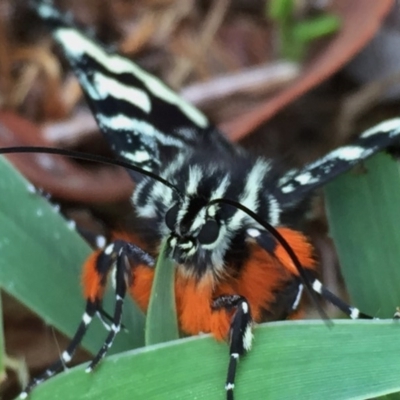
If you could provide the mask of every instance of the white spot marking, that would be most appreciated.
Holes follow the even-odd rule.
[[[295,300],[292,306],[292,309],[295,310],[297,309],[299,304],[302,297],[303,292],[304,288],[303,284],[300,284],[299,286],[297,295]]]
[[[249,351],[251,348],[253,339],[253,335],[251,327],[251,325],[248,325],[245,330],[245,332],[243,338],[243,348],[247,351]]]
[[[270,221],[269,221],[271,225],[278,225],[280,221],[280,217],[281,211],[279,204],[276,198],[270,195],[271,196],[268,196],[270,210],[269,208],[269,217]]]
[[[83,323],[86,325],[90,324],[90,323],[92,319],[92,318],[89,314],[85,313],[84,312],[82,319]]]
[[[368,153],[372,150],[357,146],[345,146],[343,147],[337,148],[339,149],[333,151],[323,158],[324,162],[330,160],[338,158],[338,159],[346,161],[351,161],[360,159],[365,157],[365,154],[370,154]]]
[[[310,172],[306,172],[302,174],[295,177],[295,181],[299,183],[301,185],[310,185],[318,182],[319,180],[317,176],[312,176],[314,175]]]
[[[362,138],[366,138],[374,135],[378,133],[394,131],[400,132],[400,118],[395,118],[383,122],[378,124],[375,126],[363,132],[360,136]]]
[[[141,150],[134,150],[129,152],[121,151],[121,156],[134,162],[135,163],[143,163],[150,160],[150,157],[149,152]]]
[[[38,8],[38,12],[39,12],[41,17],[45,19],[49,18],[50,17],[58,17],[59,15],[59,14],[51,5],[47,3],[44,3],[39,5]]]
[[[350,318],[353,319],[358,319],[360,314],[360,311],[356,308],[351,308]]]
[[[71,356],[68,352],[64,351],[62,354],[62,360],[67,363],[70,362],[72,357]]]
[[[116,80],[108,77],[98,72],[96,72],[94,76],[94,86],[93,90],[96,90],[100,99],[104,99],[108,97],[108,96],[117,98],[118,99],[124,100],[130,103],[134,103],[138,107],[148,114],[151,110],[151,104],[149,96],[141,90],[134,87],[130,87],[122,84]]]
[[[152,125],[144,121],[132,118],[127,116],[123,114],[119,114],[111,117],[108,117],[102,114],[97,114],[96,116],[99,122],[99,125],[107,129],[129,131],[137,134],[137,132],[150,138],[155,139],[159,142],[165,145],[174,146],[180,148],[184,146],[183,142],[172,137],[158,130]]]
[[[261,234],[261,232],[257,229],[253,228],[249,228],[248,230],[247,228],[247,233],[250,237],[255,238],[259,237]]]
[[[105,249],[104,252],[106,255],[110,255],[113,252],[114,248],[114,244],[112,244],[108,245]]]
[[[182,249],[187,250],[192,248],[193,247],[193,243],[189,241],[190,242],[182,243],[178,246]]]
[[[67,223],[67,224],[69,228],[69,229],[74,230],[75,230],[76,226],[76,222],[72,220],[69,220]]]
[[[32,193],[36,193],[36,189],[34,185],[30,183],[28,183],[26,187],[27,187],[28,192]]]
[[[312,286],[313,289],[316,293],[321,294],[322,292],[323,285],[322,284],[317,278],[313,283]]]
[[[344,146],[334,150],[316,161],[307,165],[296,175],[294,170],[289,171],[280,181],[281,189],[282,193],[289,193],[295,191],[298,186],[293,184],[293,181],[303,186],[307,186],[319,183],[324,175],[328,175],[331,171],[331,167],[329,167],[329,163],[335,160],[339,160],[350,163],[356,161],[364,159],[373,153],[373,149],[364,148],[360,146],[352,145]]]
[[[110,273],[111,284],[114,289],[116,289],[117,283],[117,268],[113,267],[111,274]]]
[[[105,246],[107,242],[105,237],[101,235],[97,235],[95,240],[97,248],[101,249]]]
[[[290,184],[291,185],[286,185],[281,188],[281,191],[284,193],[289,193],[295,190],[295,189],[294,185]]]
[[[292,180],[299,171],[298,169],[292,169],[288,171],[279,179],[278,184],[279,187],[282,186],[286,185],[290,180]]]

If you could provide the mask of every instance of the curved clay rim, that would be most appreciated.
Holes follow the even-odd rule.
[[[342,26],[340,30],[326,46],[307,63],[301,75],[289,86],[276,94],[250,111],[219,125],[220,129],[233,141],[237,141],[243,138],[269,119],[287,105],[326,79],[342,67],[368,43],[380,26],[384,17],[389,11],[393,3],[393,0],[335,0],[330,10],[341,18]]]

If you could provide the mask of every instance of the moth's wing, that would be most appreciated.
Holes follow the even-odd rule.
[[[187,102],[158,79],[142,69],[130,60],[117,54],[108,53],[104,48],[75,27],[71,17],[62,14],[53,6],[51,1],[34,0],[33,5],[39,16],[48,23],[52,30],[53,36],[62,47],[67,58],[78,78],[99,126],[113,150],[118,156],[145,169],[157,172],[169,161],[174,159],[178,154],[196,146],[209,144],[219,147],[221,151],[234,152],[234,146],[229,143],[216,128],[211,125],[203,113]],[[135,181],[141,178],[132,173]]]
[[[307,198],[311,191],[325,184],[337,176],[351,168],[361,161],[382,150],[392,146],[396,146],[400,145],[400,118],[395,118],[381,123],[363,132],[357,140],[348,145],[340,147],[332,151],[321,158],[297,170],[291,170],[281,177],[271,191],[274,197],[282,209],[289,208]]]

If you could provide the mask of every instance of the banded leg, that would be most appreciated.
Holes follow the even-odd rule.
[[[229,335],[230,357],[225,388],[227,395],[227,400],[233,400],[233,394],[236,370],[239,359],[239,357],[249,351],[251,347],[253,337],[252,330],[252,318],[249,304],[243,296],[235,295],[224,295],[218,297],[213,301],[212,308],[214,310],[219,310],[224,309],[228,311],[236,308],[231,322]]]
[[[362,312],[357,308],[348,304],[337,296],[328,290],[318,279],[314,278],[312,282],[312,287],[314,291],[318,294],[324,299],[329,302],[341,311],[351,319],[376,319],[369,315]]]
[[[362,312],[357,308],[350,305],[334,294],[325,287],[320,280],[315,277],[315,273],[312,271],[307,271],[308,279],[314,292],[324,299],[330,303],[335,307],[341,311],[347,316],[352,319],[376,319],[369,315]],[[295,284],[297,287],[297,292],[296,297],[291,307],[291,312],[295,312],[297,310],[303,295],[304,290],[304,286],[299,278],[296,278]],[[400,313],[397,311],[394,315],[394,319],[400,318]]]
[[[106,330],[109,331],[111,330],[111,325],[108,323],[113,321],[113,317],[102,308],[102,306],[99,306],[97,312],[96,311],[96,316],[100,321],[103,325]],[[123,323],[122,325],[121,323],[121,329],[122,329],[127,332],[128,332],[128,330]]]
[[[346,315],[352,319],[372,319],[374,318],[362,312],[358,309],[348,304],[328,290],[316,277],[316,273],[313,269],[309,269],[307,266],[303,266],[304,275],[302,278],[306,280],[307,285],[317,294],[340,310]],[[274,239],[272,235],[268,232],[255,229],[249,229],[248,232],[249,236],[253,237],[261,247],[271,255],[276,255],[278,243]],[[303,284],[299,281],[300,285],[298,295],[292,309],[296,309],[301,299],[303,288]],[[279,229],[284,236],[284,229]],[[289,270],[295,272],[295,270],[289,268]],[[297,249],[293,248],[295,254]],[[290,233],[290,229],[286,231]],[[286,262],[284,267],[287,267]],[[305,240],[306,246],[308,244]],[[301,263],[301,258],[299,256],[300,261]]]
[[[66,350],[61,355],[59,359],[47,368],[45,372],[39,376],[31,380],[23,391],[19,395],[20,399],[25,399],[32,390],[37,386],[63,370],[65,370],[67,365],[70,361],[82,340],[91,322],[97,311],[98,305],[90,300],[87,300],[86,306],[84,314],[76,332]]]
[[[90,244],[93,249],[103,250],[110,241],[109,239],[103,235],[94,232],[90,230],[80,226],[76,226],[75,228],[78,233]],[[96,312],[96,315],[103,325],[106,330],[109,331],[111,330],[111,325],[108,323],[112,321],[113,317],[104,310],[100,304]]]
[[[85,370],[87,372],[91,372],[106,354],[111,347],[116,336],[121,328],[123,304],[126,293],[127,285],[126,277],[129,276],[129,282],[131,279],[129,262],[124,251],[124,246],[119,249],[116,265],[115,280],[115,292],[116,296],[111,328],[101,348]]]
[[[25,399],[33,388],[65,369],[85,335],[92,320],[95,316],[99,317],[109,332],[102,347],[93,359],[86,371],[89,372],[96,366],[105,355],[112,344],[115,337],[121,329],[122,309],[124,299],[127,287],[132,284],[133,276],[133,269],[140,264],[152,267],[154,266],[154,259],[149,255],[137,246],[120,240],[116,240],[101,251],[97,251],[90,256],[86,262],[84,268],[83,281],[87,302],[84,314],[76,332],[67,348],[62,354],[59,360],[54,363],[40,376],[32,380],[20,395],[20,398]],[[102,307],[102,298],[109,275],[115,270],[115,294],[116,298],[114,310],[111,316],[104,311]],[[111,320],[111,326],[104,321],[104,318]]]
[[[96,310],[104,316],[110,319],[112,323],[108,334],[101,348],[92,360],[86,370],[86,372],[91,372],[106,354],[111,347],[116,336],[121,331],[122,323],[123,304],[127,289],[132,284],[133,278],[132,269],[141,263],[153,268],[155,261],[151,256],[137,246],[120,240],[119,239],[105,248],[103,254],[104,258],[98,259],[97,270],[102,272],[109,271],[109,268],[115,264],[115,293],[116,297],[114,311],[111,317],[101,309]]]
[[[132,284],[133,278],[132,269],[139,264],[146,265],[150,267],[154,267],[155,260],[147,253],[137,246],[120,240],[118,240],[106,247],[103,253],[104,258],[99,260],[97,268],[100,272],[109,271],[109,268],[115,264],[115,305],[113,314],[111,318],[112,326],[101,348],[89,365],[85,372],[91,372],[106,354],[111,347],[116,336],[121,331],[122,323],[123,304],[127,289]],[[103,311],[98,309],[104,316],[109,316]]]

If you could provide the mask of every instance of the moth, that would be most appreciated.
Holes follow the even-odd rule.
[[[277,160],[254,156],[228,141],[208,120],[204,114],[181,98],[158,79],[120,55],[108,52],[100,45],[77,28],[70,17],[59,12],[50,1],[32,1],[38,14],[51,30],[78,78],[101,131],[117,158],[135,166],[127,171],[136,184],[132,197],[132,203],[142,231],[137,232],[145,246],[139,246],[116,235],[113,241],[91,255],[83,267],[84,292],[86,307],[76,334],[59,360],[40,376],[33,380],[20,396],[24,399],[34,387],[60,371],[71,359],[94,317],[102,313],[102,302],[105,286],[111,276],[115,282],[115,307],[106,341],[87,368],[90,372],[105,355],[121,328],[122,307],[126,295],[130,295],[145,312],[148,307],[156,257],[162,240],[166,241],[166,255],[175,262],[175,298],[180,331],[186,334],[210,333],[218,340],[226,340],[229,345],[229,360],[225,387],[227,400],[233,400],[236,368],[239,358],[250,350],[253,338],[252,327],[254,323],[292,318],[298,310],[304,288],[327,299],[353,319],[370,317],[336,297],[318,281],[313,247],[306,236],[291,226],[291,215],[310,195],[314,190],[373,154],[400,141],[400,119],[388,120],[364,132],[356,142],[339,148],[302,168],[283,173]]]

